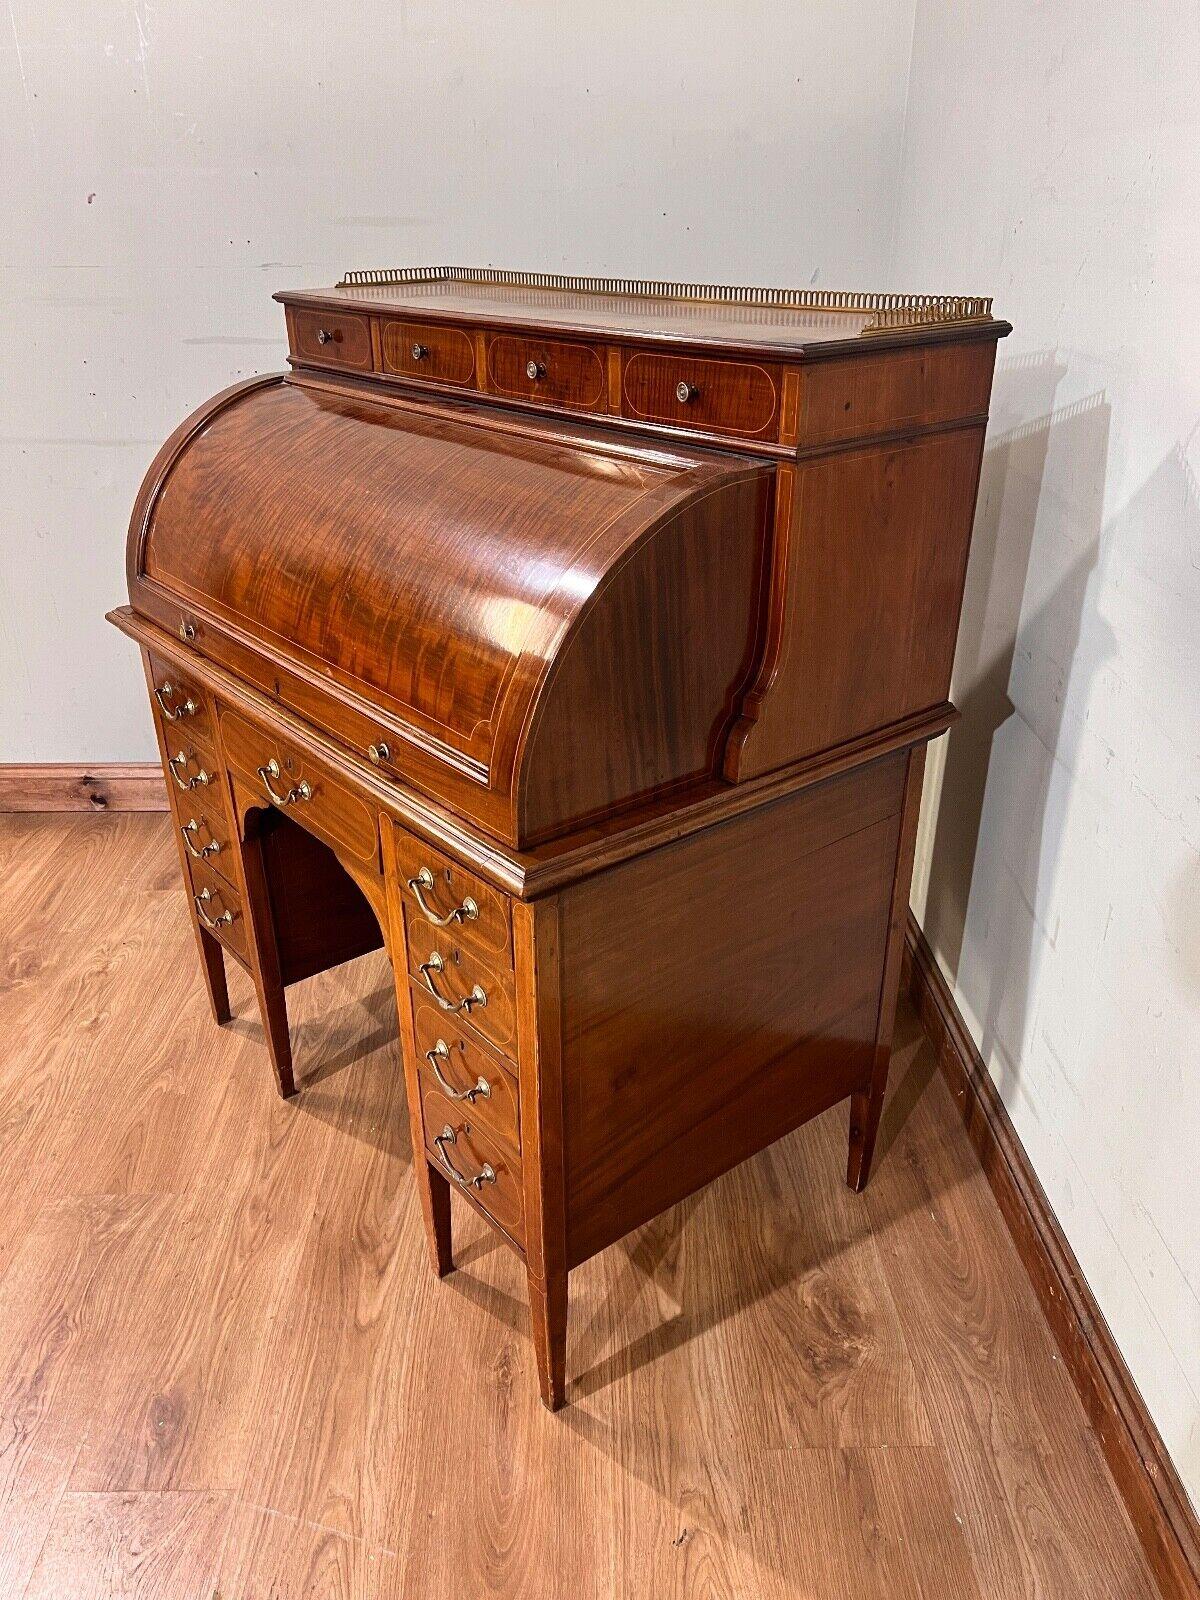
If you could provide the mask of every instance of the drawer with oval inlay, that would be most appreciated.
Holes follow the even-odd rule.
[[[266,726],[260,726],[240,714],[224,711],[219,719],[228,763],[261,799],[294,818],[299,824],[377,872],[379,848],[376,815],[367,803],[302,747]]]
[[[509,1057],[515,1057],[516,1024],[513,968],[495,964],[462,944],[450,929],[437,929],[419,917],[405,919],[409,973],[419,992],[431,998],[439,1011],[476,1031]]]
[[[521,1158],[488,1136],[472,1109],[451,1101],[432,1084],[422,1083],[422,1118],[426,1147],[436,1166],[460,1189],[469,1195],[519,1244],[524,1243]]]
[[[163,659],[149,655],[151,691],[157,714],[169,743],[182,735],[197,740],[215,750],[215,719],[209,693],[194,680]]]
[[[289,312],[292,354],[302,361],[358,370],[371,370],[372,354],[370,324],[367,317],[333,311],[304,311],[296,309]]]
[[[705,359],[682,354],[633,353],[625,358],[622,387],[624,413],[635,418],[750,437],[773,438],[778,432],[780,373],[775,366]]]
[[[218,814],[221,808],[189,803],[182,799],[174,812],[175,823],[186,853],[190,860],[204,863],[223,878],[232,886],[236,884],[236,870],[233,863],[231,831],[223,817]]]
[[[457,941],[480,950],[487,959],[511,965],[511,930],[508,901],[505,896],[437,849],[398,827],[394,828],[398,874],[404,900],[406,919],[422,918],[436,927],[452,929]]]
[[[491,1134],[518,1153],[520,1146],[517,1080],[489,1049],[438,1007],[432,997],[413,994],[413,1017],[419,1070],[423,1079],[436,1081],[440,1092],[457,1104],[470,1108]]]
[[[380,341],[383,370],[388,373],[461,386],[469,385],[474,377],[475,367],[474,345],[468,335],[460,329],[441,325],[399,320],[384,320],[380,326]]]
[[[242,905],[239,893],[213,870],[210,863],[189,858],[188,869],[193,910],[202,926],[215,936],[243,961],[248,961],[246,934]]]
[[[606,409],[607,385],[602,350],[587,344],[513,335],[496,335],[489,340],[487,356],[489,385],[497,394],[589,410]]]

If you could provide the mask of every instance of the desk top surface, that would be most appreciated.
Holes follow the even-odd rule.
[[[991,314],[991,298],[723,286],[569,276],[482,268],[422,267],[348,273],[339,284],[329,288],[281,292],[276,298],[295,304],[329,305],[373,311],[487,321],[591,334],[720,344],[800,355],[811,346],[974,325],[1001,331]]]

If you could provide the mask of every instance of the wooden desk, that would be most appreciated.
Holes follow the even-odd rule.
[[[128,542],[129,603],[111,619],[141,646],[202,967],[217,1022],[228,1019],[224,956],[251,971],[280,1093],[295,1093],[285,1000],[287,985],[384,943],[394,969],[418,1188],[435,1272],[451,1271],[450,1193],[473,1205],[525,1261],[543,1401],[553,1409],[565,1395],[566,1276],[571,1268],[833,1103],[850,1098],[849,1183],[866,1182],[884,1092],[926,746],[955,716],[948,695],[997,339],[1009,331],[984,301],[722,290],[439,269],[353,276],[332,290],[284,294],[293,369],[219,394],[179,428],[157,457],[136,502]]]

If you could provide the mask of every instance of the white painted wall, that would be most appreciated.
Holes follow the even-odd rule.
[[[153,759],[154,749],[135,652],[101,618],[124,598],[123,541],[135,490],[161,439],[203,398],[241,376],[283,364],[283,318],[271,290],[333,282],[346,267],[451,261],[599,273],[861,286],[879,281],[891,236],[914,0],[874,0],[855,27],[835,0],[785,7],[761,3],[574,7],[557,0],[502,7],[484,0],[256,5],[239,0],[9,0],[11,26],[0,23],[0,717],[0,761]]]
[[[988,0],[918,0],[893,276],[896,284],[993,293],[1016,331],[1002,346],[954,687],[964,722],[940,745],[928,779],[914,903],[1066,1233],[1191,1492],[1200,1501],[1200,497],[1200,96],[1200,33],[1194,4],[1127,6]]]

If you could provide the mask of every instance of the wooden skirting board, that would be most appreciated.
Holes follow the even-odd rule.
[[[166,811],[168,802],[161,766],[156,762],[86,766],[76,763],[0,764],[0,812],[43,812]]]
[[[1115,1482],[1167,1600],[1195,1600],[1200,1594],[1200,1523],[1161,1438],[1057,1220],[921,928],[909,912],[902,985],[907,988],[1052,1331],[1102,1446]]]

